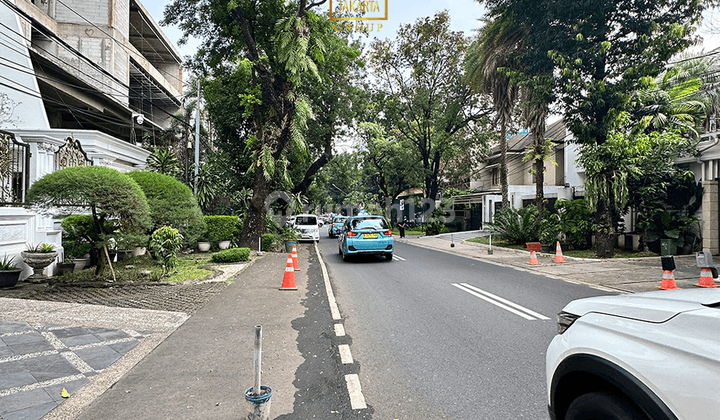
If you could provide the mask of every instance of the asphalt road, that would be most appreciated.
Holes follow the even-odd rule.
[[[363,393],[374,418],[381,419],[547,419],[544,351],[556,332],[555,314],[572,299],[605,294],[598,290],[479,261],[396,242],[394,261],[368,256],[344,263],[338,253],[337,241],[323,234],[319,246],[330,275],[347,333],[352,339],[352,355],[358,368]]]

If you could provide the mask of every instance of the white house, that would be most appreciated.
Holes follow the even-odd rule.
[[[0,256],[15,256],[17,262],[22,261],[19,255],[28,244],[51,243],[61,249],[61,232],[56,220],[37,214],[22,206],[26,192],[33,182],[46,174],[65,167],[80,165],[101,165],[124,171],[144,168],[149,152],[138,145],[144,133],[150,134],[169,126],[174,114],[181,108],[182,62],[179,54],[144,7],[136,0],[11,0],[0,3]],[[26,265],[23,278],[32,272]],[[45,270],[49,275],[54,269],[54,265]]]

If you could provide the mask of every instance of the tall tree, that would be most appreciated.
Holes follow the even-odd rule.
[[[561,2],[553,0],[542,0],[540,9],[546,12],[539,16],[535,13],[538,2],[527,0],[487,0],[488,5],[503,8],[520,22],[532,22],[535,28],[534,35],[529,41],[529,48],[540,54],[549,54],[555,64],[557,79],[557,91],[564,107],[565,120],[581,147],[580,151],[586,172],[586,196],[593,205],[598,228],[595,244],[596,255],[610,258],[614,252],[614,238],[615,224],[626,199],[627,164],[616,160],[621,154],[617,149],[625,142],[612,140],[613,145],[605,145],[609,138],[615,139],[624,122],[623,114],[629,107],[631,93],[640,88],[646,77],[654,78],[661,72],[669,59],[690,44],[692,33],[700,19],[704,4],[695,0],[590,0],[582,2]]]
[[[326,60],[327,49],[337,35],[328,19],[312,12],[318,6],[324,4],[326,0],[311,2],[304,0],[287,2],[282,0],[176,0],[165,8],[165,23],[179,25],[185,35],[202,39],[202,44],[192,63],[193,68],[211,77],[232,78],[241,104],[231,116],[236,128],[224,127],[231,135],[226,136],[226,143],[236,146],[228,148],[235,160],[250,158],[249,167],[246,176],[250,177],[253,194],[241,236],[242,245],[256,244],[264,229],[267,198],[273,185],[289,188],[292,182],[287,171],[290,159],[294,156],[308,155],[306,138],[309,122],[313,117],[311,100],[300,87],[307,83],[322,84],[322,79],[317,67]]]
[[[423,169],[423,189],[425,197],[436,200],[439,189],[442,167],[452,149],[458,147],[458,141],[472,134],[471,126],[490,112],[489,107],[485,107],[479,95],[465,83],[463,62],[468,42],[461,32],[449,31],[450,19],[446,11],[433,16],[418,20],[412,25],[401,25],[395,40],[374,40],[369,62],[378,83],[379,90],[374,99],[378,107],[378,121],[397,138],[406,142],[414,150]]]
[[[517,57],[517,52],[523,48],[524,33],[518,26],[510,14],[500,14],[494,19],[486,20],[478,38],[471,46],[467,61],[468,79],[475,90],[491,94],[495,113],[495,119],[500,128],[499,136],[500,160],[500,179],[502,199],[502,208],[510,207],[509,198],[507,156],[507,130],[511,122],[518,97],[518,86],[512,82],[510,75],[502,68],[518,68],[513,59]]]

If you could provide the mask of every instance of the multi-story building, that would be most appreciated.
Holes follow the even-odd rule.
[[[56,219],[43,216],[21,206],[30,185],[46,174],[65,167],[80,165],[101,165],[124,171],[144,168],[149,152],[140,146],[143,135],[151,138],[159,130],[169,127],[175,113],[181,109],[182,65],[180,55],[141,3],[134,0],[0,0],[0,256],[16,256],[16,262],[21,261],[19,254],[28,244],[53,243],[61,250],[61,233]],[[26,266],[25,276],[32,271]]]

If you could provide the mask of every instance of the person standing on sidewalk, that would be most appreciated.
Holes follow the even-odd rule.
[[[405,236],[405,229],[407,226],[407,216],[404,216],[403,220],[398,225],[400,233],[400,238],[404,238]]]

